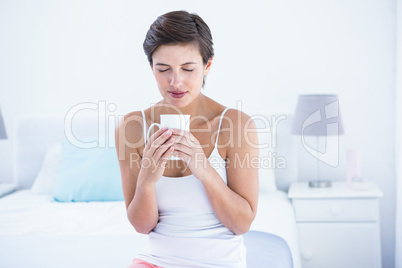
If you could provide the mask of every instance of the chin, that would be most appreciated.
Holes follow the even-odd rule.
[[[179,99],[171,97],[168,93],[165,97],[164,95],[164,100],[169,104],[179,108],[182,108],[187,106],[194,100],[190,100],[189,96],[188,95],[183,98]]]
[[[169,104],[179,108],[183,108],[188,106],[191,102],[186,101],[182,101],[172,100],[174,101],[170,100],[167,100],[167,101]]]
[[[196,100],[199,96],[200,95],[195,96],[195,98],[193,94],[189,94],[189,91],[183,98],[177,99],[179,98],[173,98],[168,92],[167,94],[163,96],[165,101],[169,104],[178,108],[183,108],[187,107]]]

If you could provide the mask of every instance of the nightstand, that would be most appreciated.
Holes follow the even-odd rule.
[[[375,268],[381,267],[381,252],[379,218],[379,199],[383,194],[376,184],[370,183],[370,190],[353,190],[344,183],[334,182],[332,187],[326,188],[310,188],[307,183],[294,183],[289,187],[288,197],[292,200],[298,231],[302,264],[302,268]]]

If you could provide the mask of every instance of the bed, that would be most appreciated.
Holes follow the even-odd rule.
[[[81,190],[87,186],[85,174],[91,174],[91,165],[100,170],[95,182],[99,183],[104,172],[115,172],[117,166],[109,167],[101,161],[110,162],[114,150],[113,133],[116,120],[110,116],[96,114],[80,116],[76,113],[63,115],[29,115],[17,117],[15,122],[14,153],[14,173],[18,191],[0,198],[0,267],[127,267],[145,242],[148,236],[137,233],[127,220],[124,203],[121,199],[120,179],[114,180],[113,185],[105,186],[112,195],[105,196],[105,191],[98,188],[96,193]],[[295,172],[289,130],[289,116],[278,125],[276,154],[288,159],[287,168],[274,171],[270,168],[261,168],[260,177],[260,188],[258,212],[249,232],[244,237],[247,250],[247,259],[248,267],[263,267],[261,263],[267,263],[267,267],[293,267],[300,268],[300,261],[296,226],[292,207],[285,191]],[[97,151],[93,154],[88,154],[89,150],[81,150],[78,158],[74,153],[74,161],[65,164],[66,137],[69,143],[90,148],[95,146]],[[272,140],[272,127],[271,131],[259,132],[260,142],[266,139]],[[256,123],[262,128],[267,127],[267,121],[256,119]],[[61,170],[68,170],[64,176],[65,183],[60,185]],[[272,156],[273,150],[268,148],[264,153]],[[85,162],[93,156],[100,161]],[[272,119],[271,115],[264,114],[260,117]],[[109,157],[104,158],[104,152],[108,150]],[[79,189],[75,188],[77,184],[81,185]]]

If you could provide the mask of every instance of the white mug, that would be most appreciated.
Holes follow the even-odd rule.
[[[158,126],[160,128],[164,127],[179,129],[183,130],[190,131],[190,115],[180,114],[161,114],[160,117],[160,124],[158,123],[153,123],[149,128],[147,134],[147,140],[149,140],[150,133],[151,129],[154,125]],[[180,160],[180,159],[172,155],[171,155],[169,159],[170,160]]]

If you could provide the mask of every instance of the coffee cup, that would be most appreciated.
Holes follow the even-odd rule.
[[[165,127],[169,129],[173,128],[178,129],[189,131],[190,131],[190,115],[180,114],[161,114],[160,117],[160,124],[158,123],[153,123],[149,128],[147,134],[147,141],[148,139],[149,141],[151,128],[156,125],[160,128]],[[180,159],[172,155],[173,156],[170,156],[169,160],[180,160]]]

